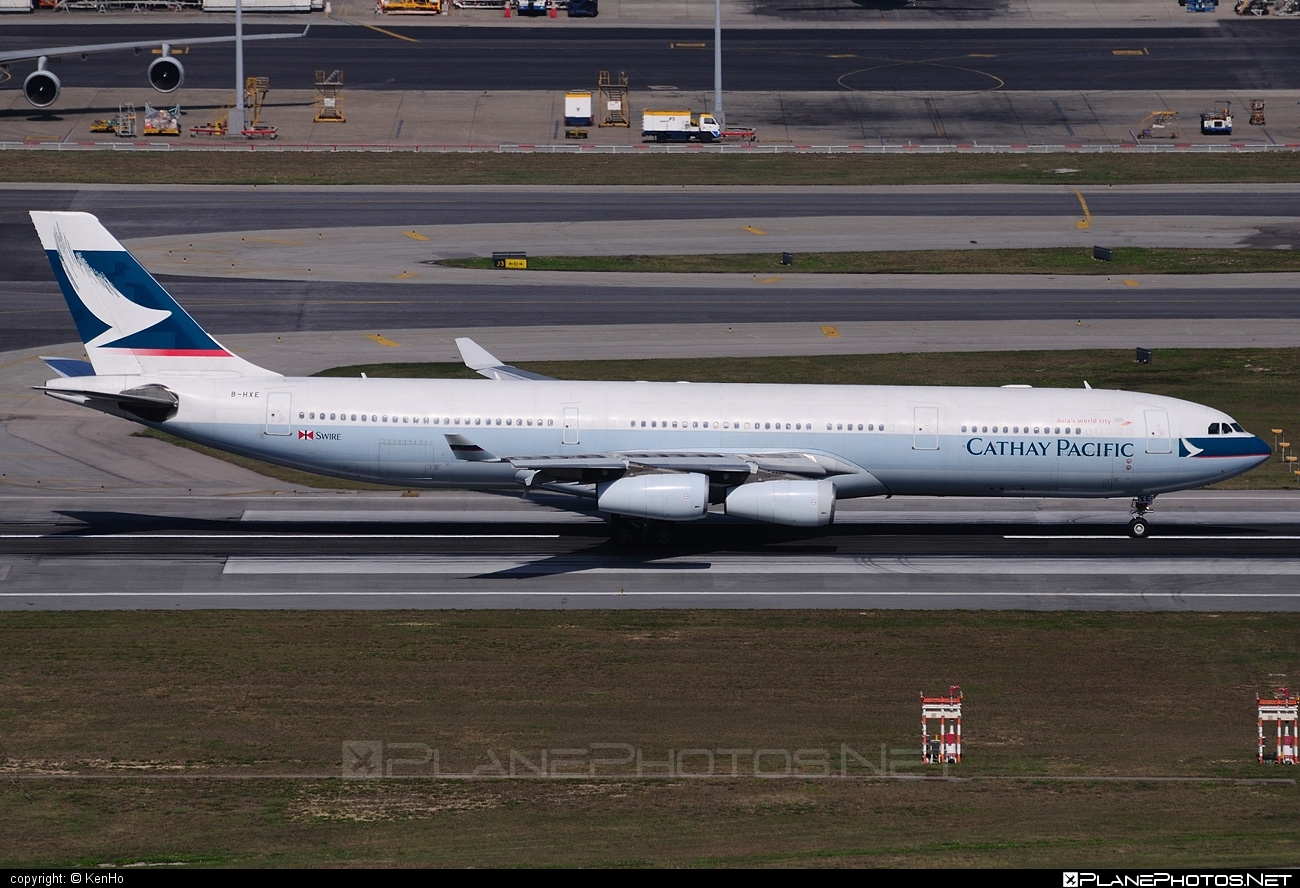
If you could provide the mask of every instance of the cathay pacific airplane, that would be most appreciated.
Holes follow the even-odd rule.
[[[670,540],[674,523],[703,519],[711,508],[754,521],[801,527],[831,524],[839,499],[895,495],[1132,498],[1131,536],[1147,536],[1149,512],[1156,494],[1199,487],[1241,474],[1267,460],[1271,448],[1219,410],[1174,398],[1116,390],[894,386],[582,382],[551,379],[504,364],[468,339],[456,340],[467,364],[485,380],[289,378],[244,361],[211,338],[93,216],[82,212],[30,213],[90,360],[43,359],[60,376],[40,387],[46,394],[230,452],[324,475],[410,487],[556,491],[582,498],[611,516],[616,541]]]

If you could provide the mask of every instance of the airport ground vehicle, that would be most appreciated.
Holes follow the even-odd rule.
[[[598,17],[598,0],[569,0],[567,7],[567,15],[570,17]]]
[[[413,487],[553,491],[586,500],[615,518],[616,537],[671,536],[670,524],[702,519],[714,505],[732,516],[792,527],[830,525],[838,499],[893,495],[1132,498],[1131,535],[1148,535],[1147,511],[1159,493],[1198,487],[1243,473],[1269,458],[1269,445],[1214,408],[1162,396],[1114,390],[916,386],[695,384],[556,380],[506,365],[468,339],[456,340],[466,364],[487,380],[293,378],[254,365],[225,349],[199,326],[93,216],[87,213],[32,211],[31,216],[90,359],[42,358],[59,376],[40,388],[49,395],[230,452],[324,475]]]
[[[642,138],[653,138],[658,142],[697,140],[703,142],[709,142],[720,139],[722,135],[721,127],[711,113],[707,112],[694,113],[688,110],[644,110],[642,118]]]

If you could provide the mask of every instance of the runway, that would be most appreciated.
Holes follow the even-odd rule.
[[[723,46],[729,91],[914,91],[1181,89],[1194,82],[1199,88],[1273,90],[1300,87],[1300,42],[1293,22],[1270,22],[1264,31],[1247,22],[1227,22],[1214,26],[1073,29],[1069,30],[988,28],[893,30],[767,28],[730,31]],[[344,24],[314,27],[306,38],[247,44],[246,67],[276,84],[310,86],[316,68],[344,68],[349,89],[518,90],[523,72],[529,89],[563,90],[592,80],[596,70],[626,71],[638,88],[707,89],[713,85],[712,31],[697,27],[506,30],[498,27],[413,28],[386,21],[383,32]],[[0,49],[24,49],[57,34],[57,42],[75,44],[177,37],[177,26],[141,25],[7,25]],[[126,52],[66,61],[59,70],[67,86],[139,87],[142,78],[139,62]],[[185,56],[186,84],[194,88],[222,88],[228,84],[229,46],[194,46]],[[230,33],[227,25],[193,24],[184,27],[184,37],[216,36]],[[301,30],[301,26],[260,27],[249,27],[250,32]]]
[[[37,244],[26,212],[33,209],[94,212],[121,239],[246,230],[252,217],[263,230],[381,226],[649,221],[775,217],[932,217],[953,220],[975,217],[1055,217],[1072,222],[1082,215],[1076,189],[1084,197],[1094,218],[1231,216],[1283,223],[1300,217],[1300,186],[1292,184],[1113,186],[1055,186],[641,186],[163,186],[0,186],[0,242],[6,250]],[[185,207],[184,214],[159,212],[162,205]]]
[[[1124,534],[1125,511],[1120,502],[1044,500],[960,500],[854,501],[843,504],[835,526],[803,530],[752,525],[718,516],[678,530],[670,546],[614,547],[599,516],[557,510],[555,497],[540,503],[488,495],[424,493],[417,501],[320,493],[301,498],[11,497],[0,501],[0,609],[237,608],[906,608],[1192,610],[1299,610],[1300,499],[1283,492],[1197,492],[1162,497],[1152,538],[1135,542]]]
[[[643,223],[642,252],[657,252],[672,233],[671,220],[725,220],[719,227],[754,241],[752,249],[786,249],[776,239],[745,233],[740,224],[746,217],[797,221],[815,213],[822,229],[842,218],[845,229],[867,217],[883,229],[911,226],[914,245],[947,245],[976,218],[993,228],[1057,229],[1084,244],[1106,237],[1116,223],[1141,215],[1151,236],[1197,227],[1231,241],[1274,247],[1300,241],[1300,187],[1271,186],[1178,186],[1078,189],[1090,208],[1092,229],[1079,231],[1080,196],[1068,187],[845,188],[344,188],[0,188],[0,293],[7,323],[0,329],[0,351],[72,341],[76,334],[26,213],[34,207],[93,211],[123,240],[248,233],[288,226],[345,237],[349,227],[386,226],[410,254],[401,263],[440,255],[437,241],[418,242],[397,233],[404,225],[483,226],[483,232],[457,245],[484,254],[516,243],[502,226],[533,226],[539,237],[564,238],[564,228],[591,221],[618,224],[635,240],[637,223]],[[544,325],[582,326],[671,322],[681,324],[808,323],[1041,319],[1275,319],[1300,317],[1293,279],[1285,276],[1158,276],[1130,281],[1100,277],[1006,278],[991,276],[747,276],[597,275],[533,273],[514,277],[417,265],[388,268],[386,255],[370,259],[365,283],[320,279],[329,269],[310,275],[310,252],[270,280],[242,272],[237,277],[169,276],[165,251],[140,254],[199,322],[215,334]],[[1206,219],[1208,205],[1232,207],[1232,219]],[[592,239],[585,233],[570,237],[577,250]],[[185,207],[185,212],[159,212],[160,205]]]
[[[1291,493],[1204,492],[1160,498],[1151,540],[1127,539],[1125,502],[883,500],[842,503],[835,526],[807,531],[741,524],[717,515],[679,532],[668,548],[614,549],[600,516],[557,510],[553,501],[458,494],[335,493],[306,491],[159,442],[131,438],[128,424],[44,399],[24,387],[45,378],[26,352],[9,353],[0,491],[0,608],[15,610],[106,608],[639,608],[654,607],[1293,610],[1300,608],[1300,500]],[[844,323],[834,343],[850,349],[891,334],[914,348],[975,336],[985,348],[1006,347],[1020,335],[1075,347],[1143,332],[1171,345],[1202,342],[1216,331],[1246,345],[1299,317],[1292,276],[1153,278],[1139,281],[875,277],[872,281],[723,279],[679,287],[660,277],[514,278],[449,270],[445,282],[278,280],[163,274],[160,279],[212,333],[240,336],[240,351],[268,366],[302,372],[364,360],[446,358],[421,330],[498,329],[514,360],[579,341],[567,356],[761,354],[825,350],[820,323]],[[861,189],[425,189],[401,196],[388,189],[169,189],[0,189],[0,251],[17,258],[0,271],[5,316],[0,349],[39,348],[74,340],[76,333],[25,215],[35,199],[96,212],[134,237],[223,237],[246,223],[320,225],[319,236],[383,219],[383,225],[502,224],[511,217],[545,230],[594,216],[613,226],[676,218],[733,220],[753,212],[795,224],[814,207],[832,221],[881,212],[943,231],[948,218],[1046,219],[1074,231],[1080,198],[1067,188]],[[1163,226],[1202,224],[1204,207],[1196,187],[1087,190],[1094,222],[1156,208]],[[1220,195],[1280,238],[1300,216],[1300,188],[1269,186]],[[398,353],[356,332],[401,330]],[[194,207],[194,213],[158,213],[167,205]]]

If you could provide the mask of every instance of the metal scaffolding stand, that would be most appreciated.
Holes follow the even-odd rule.
[[[260,126],[260,114],[269,90],[269,77],[247,77],[245,82],[243,106],[252,110],[251,123],[252,127]]]
[[[116,135],[121,138],[135,138],[137,134],[137,122],[136,109],[133,103],[119,105],[119,112],[114,123],[114,130]]]
[[[327,76],[324,71],[316,70],[315,75],[315,122],[345,122],[343,99],[343,74],[341,70],[334,70]]]
[[[628,76],[626,72],[619,72],[618,82],[614,83],[608,71],[602,71],[599,75],[598,82],[600,109],[600,128],[616,126],[630,127],[630,96]]]

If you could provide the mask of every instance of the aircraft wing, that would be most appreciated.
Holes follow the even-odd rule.
[[[508,365],[498,359],[471,339],[463,337],[455,340],[458,349],[466,366],[485,377],[498,380],[552,380],[553,378]]]
[[[680,452],[650,452],[639,451],[577,455],[504,457],[516,468],[535,473],[528,482],[529,486],[556,481],[588,484],[617,479],[625,474],[643,474],[655,472],[694,473],[707,475],[714,484],[739,484],[752,475],[771,477],[822,478],[832,475],[857,474],[864,472],[859,467],[825,454],[781,451],[742,453]]]
[[[171,40],[156,40],[54,47],[14,51],[0,52],[0,64],[19,61],[87,54],[108,51],[135,49],[146,49],[164,46],[190,46],[204,44],[227,43],[235,42],[236,37],[232,36],[208,37]],[[286,39],[306,36],[310,27],[309,23],[302,32],[247,35],[243,36],[243,41]]]

